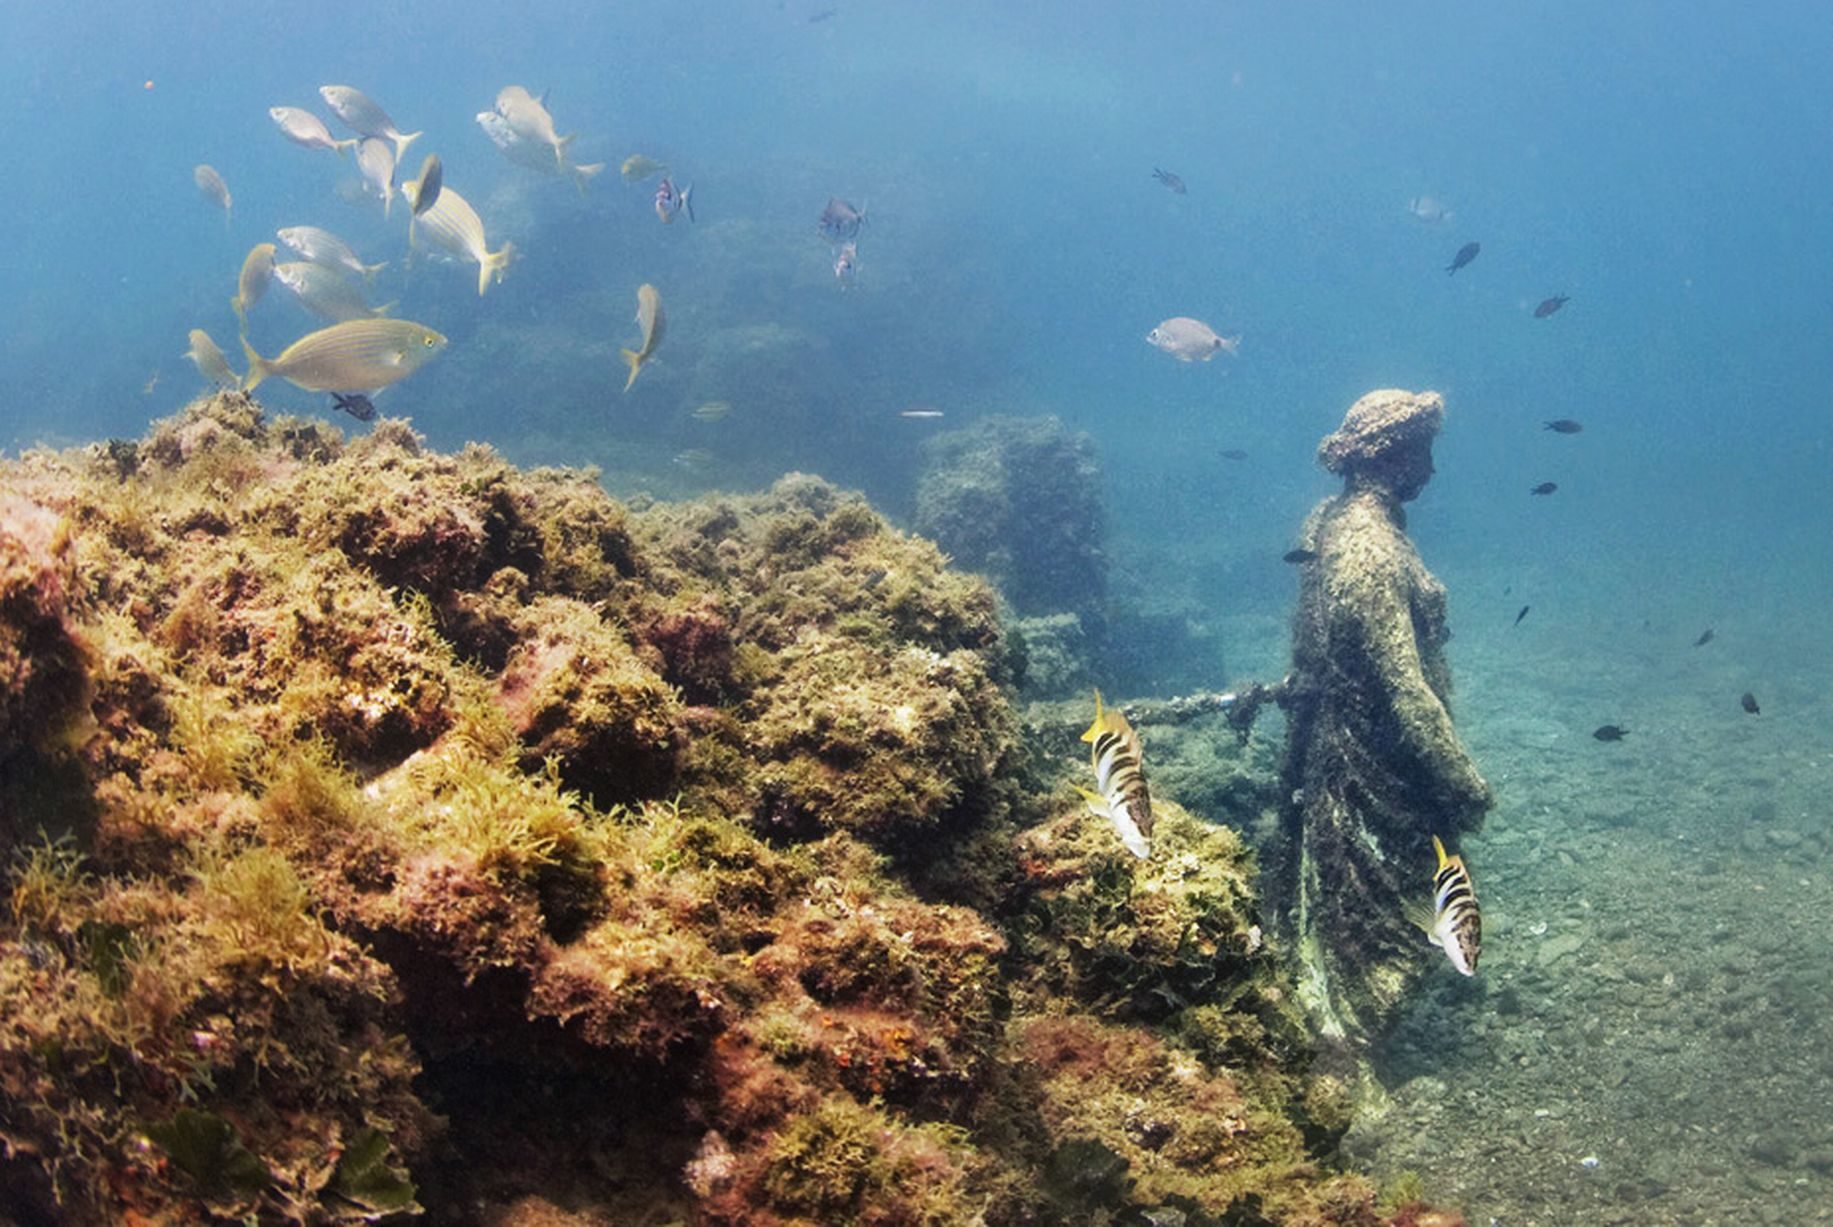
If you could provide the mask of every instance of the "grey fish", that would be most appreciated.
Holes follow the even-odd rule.
[[[387,266],[385,262],[370,265],[364,263],[349,244],[329,231],[313,226],[296,226],[277,230],[277,237],[304,260],[349,272],[362,277],[366,281],[372,281],[376,273]]]
[[[392,144],[394,158],[397,162],[408,144],[420,136],[420,132],[403,134],[394,121],[379,105],[360,91],[348,86],[329,85],[320,87],[319,94],[345,124],[364,137],[386,140]]]
[[[1184,181],[1178,175],[1155,167],[1152,177],[1174,193],[1180,195],[1187,194],[1187,189]]]
[[[225,226],[229,224],[232,207],[232,198],[226,182],[218,171],[208,164],[198,164],[193,171],[194,181],[200,193],[209,201],[224,210]]]
[[[394,149],[385,139],[374,137],[365,137],[358,146],[356,158],[358,167],[365,181],[375,193],[384,200],[385,218],[391,214],[392,200],[395,193],[394,178],[397,161]]]
[[[1556,483],[1548,481],[1541,483],[1530,489],[1529,493],[1532,495],[1542,496],[1549,495],[1557,491],[1558,488]]]
[[[447,344],[447,338],[436,331],[411,321],[388,319],[360,319],[337,324],[301,337],[272,360],[261,357],[244,336],[242,344],[250,365],[243,389],[251,391],[269,376],[279,376],[306,390],[322,392],[373,392],[407,377],[437,355]]]
[[[834,242],[856,238],[860,227],[867,220],[864,208],[857,209],[849,203],[837,197],[831,197],[818,221],[818,227],[822,236]]]
[[[285,106],[269,107],[269,114],[286,138],[308,149],[331,149],[340,156],[359,143],[356,139],[339,140],[333,137],[325,123],[315,114],[300,108]]]
[[[1520,609],[1512,625],[1518,626],[1530,611],[1531,605],[1524,604]]]
[[[410,201],[413,213],[417,216],[422,215],[435,204],[442,190],[443,176],[442,164],[437,154],[429,154],[423,163],[419,176],[412,184],[404,185],[403,192]]]
[[[1760,714],[1760,707],[1753,693],[1746,690],[1740,698],[1740,705],[1745,712],[1753,715]]]
[[[375,407],[367,395],[359,393],[334,393],[332,408],[346,412],[358,420],[365,422],[372,421],[376,415]]]
[[[1452,262],[1446,269],[1448,274],[1452,274],[1471,263],[1481,251],[1480,243],[1473,241],[1465,244],[1456,254]]]
[[[1547,421],[1543,425],[1543,430],[1564,434],[1573,434],[1580,433],[1583,428],[1581,424],[1575,420],[1569,419],[1558,419]]]
[[[1711,628],[1706,628],[1696,639],[1693,644],[1694,647],[1701,647],[1711,642],[1715,637],[1715,631]]]
[[[1622,740],[1630,732],[1628,728],[1611,724],[1599,726],[1592,734],[1595,739],[1606,742],[1613,742]]]
[[[282,284],[306,310],[326,320],[338,322],[386,315],[386,308],[370,308],[359,287],[341,269],[310,261],[300,261],[275,265],[274,279]]]
[[[1569,300],[1569,296],[1561,294],[1545,299],[1538,305],[1533,313],[1535,319],[1547,318],[1561,309]]]

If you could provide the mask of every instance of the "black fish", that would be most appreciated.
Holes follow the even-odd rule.
[[[1539,484],[1530,490],[1530,494],[1543,496],[1552,494],[1558,489],[1557,484],[1551,481],[1547,481]]]
[[[837,242],[855,238],[866,217],[864,209],[857,209],[848,202],[832,196],[821,214],[818,225],[821,234],[830,241]]]
[[[1695,641],[1693,645],[1695,648],[1706,645],[1714,639],[1715,633],[1713,629],[1707,627]]]
[[[1541,302],[1534,311],[1534,318],[1543,319],[1557,312],[1569,300],[1569,296],[1563,295],[1556,295]]]
[[[1747,691],[1741,696],[1740,703],[1744,711],[1750,714],[1760,714],[1760,708],[1754,694]]]
[[[1528,613],[1530,609],[1529,605],[1523,604],[1514,621],[1513,625],[1518,626]]]
[[[1181,177],[1171,172],[1155,168],[1153,177],[1171,191],[1176,194],[1187,194],[1186,186]]]
[[[862,588],[867,591],[873,590],[887,578],[888,570],[878,569],[869,574],[862,583]]]
[[[1248,453],[1243,449],[1223,449],[1219,454],[1221,458],[1233,461],[1241,461],[1247,458]]]
[[[332,408],[345,411],[360,421],[367,422],[372,421],[376,415],[375,407],[366,395],[359,393],[334,393]]]
[[[412,212],[417,217],[425,214],[437,200],[441,192],[443,179],[442,164],[437,154],[429,154],[423,163],[412,203]]]
[[[1303,548],[1296,548],[1285,553],[1282,557],[1282,561],[1291,564],[1301,564],[1313,561],[1320,556],[1317,551]]]
[[[1595,739],[1606,742],[1612,742],[1622,740],[1630,731],[1625,727],[1609,724],[1598,727],[1592,734]]]
[[[1580,433],[1583,429],[1582,424],[1575,420],[1569,419],[1556,419],[1544,423],[1543,429],[1563,434],[1573,434]]]
[[[1477,256],[1481,249],[1480,243],[1473,241],[1465,244],[1456,254],[1452,263],[1446,268],[1447,274],[1453,274],[1473,261]]]

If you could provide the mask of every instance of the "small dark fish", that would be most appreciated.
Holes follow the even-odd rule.
[[[1535,319],[1544,319],[1559,311],[1569,300],[1569,296],[1563,295],[1557,295],[1542,301],[1536,308],[1533,314]]]
[[[862,583],[862,588],[867,591],[873,590],[887,578],[888,570],[878,569],[869,574]]]
[[[1611,724],[1599,726],[1592,734],[1595,739],[1606,742],[1613,742],[1621,740],[1629,733],[1628,728]]]
[[[1530,494],[1540,496],[1549,495],[1555,492],[1558,488],[1556,483],[1549,481],[1538,484],[1530,490]]]
[[[1575,420],[1569,419],[1556,419],[1544,423],[1543,429],[1563,434],[1573,434],[1580,433],[1583,429],[1582,424]]]
[[[342,410],[350,414],[359,421],[366,422],[372,421],[376,415],[375,407],[366,395],[359,393],[334,393],[332,408]]]
[[[437,154],[429,154],[423,163],[419,176],[410,195],[413,214],[417,217],[426,213],[438,200],[442,187],[443,177],[442,164]]]
[[[1479,255],[1481,248],[1480,243],[1473,241],[1464,245],[1455,255],[1453,261],[1446,269],[1448,274],[1452,274],[1471,263]]]
[[[809,16],[807,20],[807,24],[815,24],[823,22],[832,18],[837,15],[837,10],[832,8],[819,11]]]
[[[1319,557],[1318,551],[1302,548],[1296,548],[1289,551],[1282,556],[1282,561],[1291,564],[1302,564],[1311,562]]]
[[[1694,642],[1693,646],[1697,648],[1705,645],[1711,642],[1715,637],[1715,631],[1711,628],[1706,628]]]
[[[1747,691],[1742,694],[1740,701],[1742,709],[1749,714],[1760,714],[1760,707],[1753,693]]]
[[[860,227],[866,220],[866,210],[857,209],[849,203],[836,197],[831,197],[818,221],[819,232],[831,242],[855,239]]]
[[[1247,459],[1248,454],[1245,450],[1233,448],[1222,450],[1219,454],[1221,458],[1233,461],[1241,461]]]
[[[1532,606],[1524,604],[1521,608],[1514,620],[1513,625],[1518,626],[1526,616]]]
[[[1153,178],[1158,181],[1175,194],[1187,194],[1186,184],[1180,177],[1174,173],[1155,168]]]

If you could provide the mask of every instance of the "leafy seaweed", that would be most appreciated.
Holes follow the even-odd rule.
[[[168,1153],[174,1165],[191,1177],[201,1193],[211,1200],[258,1195],[273,1179],[266,1165],[243,1145],[233,1125],[215,1113],[182,1107],[169,1122],[146,1125],[146,1135]]]
[[[387,1160],[390,1145],[388,1135],[375,1127],[366,1127],[355,1135],[339,1160],[329,1185],[330,1191],[363,1211],[362,1218],[373,1219],[400,1212],[416,1212],[420,1209],[414,1201],[416,1190],[405,1169],[389,1164]]]

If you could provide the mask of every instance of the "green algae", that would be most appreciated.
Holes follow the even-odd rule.
[[[63,801],[93,807],[73,846],[32,844],[31,830],[0,830],[21,857],[0,926],[0,1001],[35,1004],[0,1014],[0,1082],[25,1108],[3,1126],[29,1160],[0,1172],[0,1190],[65,1221],[201,1217],[224,1190],[135,1146],[143,1121],[223,1121],[269,1179],[233,1193],[256,1215],[312,1221],[416,1211],[449,1218],[516,1188],[551,1190],[623,1218],[675,1214],[711,1224],[1099,1221],[1091,1215],[1171,1203],[1218,1217],[1251,1199],[1274,1222],[1373,1222],[1373,1188],[1314,1166],[1314,1092],[1282,968],[1257,934],[1252,865],[1238,837],[1165,805],[1155,859],[1136,863],[1065,793],[1027,777],[1007,692],[1015,667],[991,590],[848,494],[794,474],[760,495],[625,509],[582,474],[515,471],[486,447],[434,455],[399,421],[355,441],[226,395],[199,402],[134,447],[28,457],[6,468],[7,487],[65,526],[55,567],[20,570],[23,592],[60,577],[48,641],[83,645],[69,719],[82,735],[30,750],[65,764]],[[1116,1155],[1125,1175],[1084,1189],[1046,1176],[1076,1153]]]

